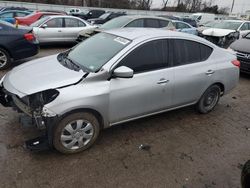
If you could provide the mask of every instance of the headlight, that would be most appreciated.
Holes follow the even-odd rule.
[[[59,91],[58,91],[54,89],[50,89],[48,90],[47,90],[33,94],[28,96],[29,105],[33,108],[35,109],[40,108],[56,99],[59,94]],[[24,98],[23,99],[24,101]]]

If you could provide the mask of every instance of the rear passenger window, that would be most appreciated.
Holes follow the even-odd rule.
[[[161,29],[163,27],[167,27],[169,23],[169,21],[161,20],[159,20],[160,25]]]
[[[207,46],[203,44],[200,44],[201,56],[201,61],[203,61],[207,60],[212,53],[213,49],[212,48]]]
[[[142,72],[155,70],[163,68],[166,68],[168,65],[168,61],[167,57],[168,51],[168,42],[165,40],[159,40],[155,41],[149,42],[137,48],[128,55],[120,62],[118,66],[126,66],[134,70],[135,73],[139,73]]]
[[[150,28],[160,28],[159,21],[156,19],[145,19],[145,27]]]
[[[212,48],[200,43],[192,41],[179,39],[174,39],[176,40],[172,40],[172,43],[174,51],[174,60],[173,65],[176,66],[188,64],[195,63],[207,60],[209,56],[210,56],[212,52]]]
[[[143,19],[139,19],[135,20],[127,24],[125,27],[143,27]]]

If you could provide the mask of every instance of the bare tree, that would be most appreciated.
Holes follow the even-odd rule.
[[[231,10],[231,14],[232,12],[234,7],[235,1],[236,0],[233,0],[232,3]]]
[[[162,10],[166,10],[167,5],[169,0],[162,0],[163,2],[163,6]]]

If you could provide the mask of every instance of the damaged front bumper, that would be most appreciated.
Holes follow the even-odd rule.
[[[231,34],[224,36],[219,36],[221,37],[209,35],[204,35],[200,34],[200,36],[211,42],[220,47],[224,48],[228,48],[233,42],[239,38],[239,37],[238,33],[231,33]]]
[[[45,107],[43,106],[40,110],[34,109],[33,109],[28,105],[20,98],[18,96],[8,92],[1,85],[0,88],[0,102],[3,106],[8,107],[12,107],[12,108],[20,113],[24,113],[25,115],[20,117],[20,122],[24,127],[28,127],[32,126],[37,128],[41,131],[42,135],[34,139],[29,140],[25,142],[25,147],[33,151],[39,151],[48,149],[53,147],[53,139],[52,141],[53,129],[54,125],[56,124],[58,120],[58,116]]]

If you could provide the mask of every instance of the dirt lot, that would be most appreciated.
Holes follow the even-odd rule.
[[[0,107],[0,187],[22,187],[27,188],[32,187],[109,187],[126,187],[131,188],[136,187],[195,188],[235,188],[240,187],[240,173],[241,165],[250,158],[250,133],[247,129],[250,125],[250,76],[242,75],[238,87],[229,95],[223,97],[215,111],[207,115],[199,115],[191,107],[116,126],[103,131],[97,143],[89,151],[74,155],[62,155],[54,151],[49,151],[37,153],[33,153],[23,148],[23,142],[28,139],[34,137],[33,133],[30,129],[22,127],[18,122],[18,114],[11,109]],[[42,49],[37,58],[61,51],[67,48],[47,47]],[[150,150],[139,150],[140,144],[149,144]]]

